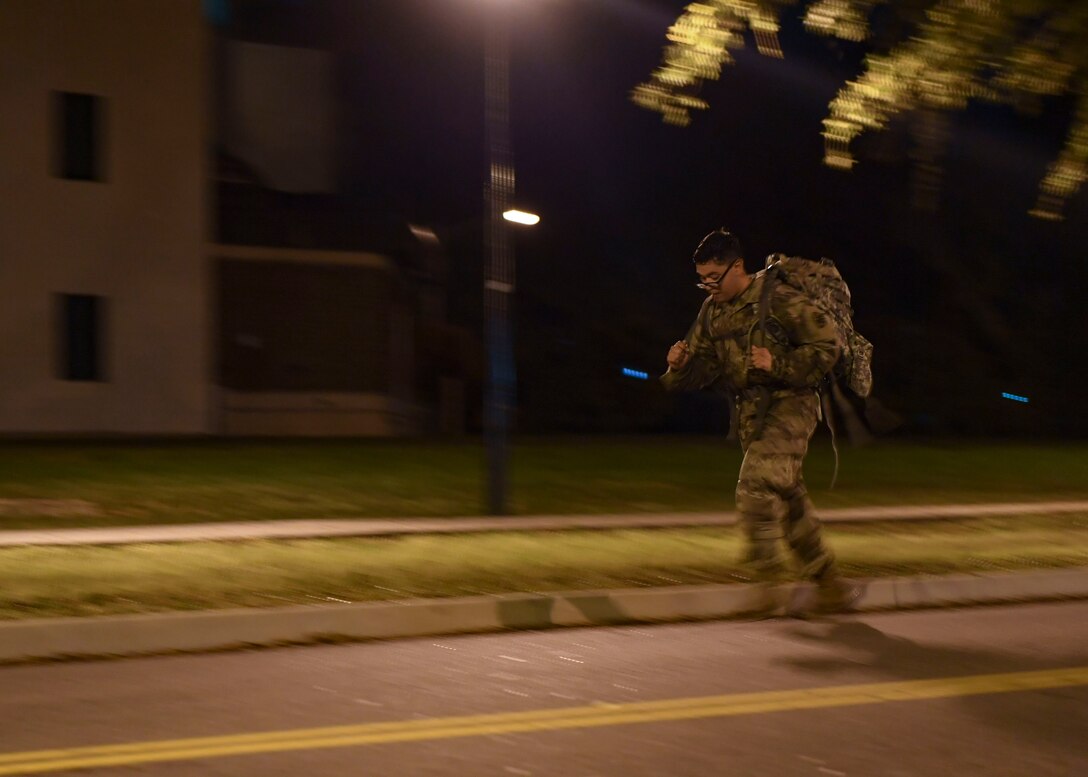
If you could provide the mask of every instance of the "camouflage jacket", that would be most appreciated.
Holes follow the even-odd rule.
[[[714,388],[730,393],[736,400],[736,428],[743,450],[766,454],[804,455],[817,421],[819,404],[814,389],[833,366],[839,353],[834,323],[799,291],[783,283],[774,285],[766,323],[767,339],[765,343],[759,324],[759,304],[765,276],[760,272],[745,291],[730,303],[714,303],[707,297],[686,340],[693,356],[683,370],[666,372],[661,379],[667,390]],[[768,372],[751,367],[750,345],[764,346],[772,353],[772,369]],[[757,402],[748,390],[763,385],[771,392],[771,402],[761,423],[758,418]]]
[[[766,386],[771,390],[815,388],[833,366],[839,354],[834,325],[826,315],[797,290],[783,283],[776,284],[772,293],[767,320],[767,343],[763,338],[759,323],[759,306],[765,276],[759,272],[745,291],[730,303],[714,303],[708,296],[686,340],[693,357],[682,371],[670,370],[661,377],[662,383],[669,390],[694,390],[714,386],[741,398],[753,386]],[[772,353],[772,370],[768,372],[751,367],[750,345],[764,346]]]

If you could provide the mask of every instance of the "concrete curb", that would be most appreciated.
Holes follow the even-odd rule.
[[[735,512],[604,515],[546,515],[491,518],[396,518],[270,521],[34,530],[0,530],[0,547],[64,545],[112,545],[153,543],[337,537],[395,536],[401,535],[519,531],[600,530],[631,528],[671,528],[709,526],[733,526],[738,520]],[[1038,502],[868,507],[819,510],[820,519],[826,523],[915,520],[933,520],[1031,514],[1088,513],[1088,501]]]
[[[43,659],[131,656],[156,653],[206,651],[252,646],[402,638],[511,630],[737,618],[753,611],[759,592],[753,585],[710,585],[635,589],[516,594],[339,605],[294,606],[270,609],[240,609],[143,615],[40,619],[0,624],[0,663]],[[868,581],[857,611],[867,611],[1088,598],[1088,567],[1008,574],[876,579]]]

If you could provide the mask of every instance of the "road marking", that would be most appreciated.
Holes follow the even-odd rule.
[[[168,761],[183,761],[235,755],[409,742],[521,732],[531,732],[731,716],[1024,691],[1088,685],[1088,666],[1063,669],[932,679],[661,700],[656,701],[535,710],[520,712],[395,721],[317,728],[0,754],[0,775],[18,775]]]

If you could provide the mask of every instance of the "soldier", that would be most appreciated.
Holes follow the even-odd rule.
[[[700,288],[708,293],[687,339],[674,344],[667,355],[668,371],[660,378],[667,390],[696,390],[715,386],[734,397],[733,421],[744,453],[735,497],[747,540],[746,563],[767,591],[761,609],[771,612],[777,608],[772,586],[784,573],[779,554],[779,541],[784,538],[801,565],[801,576],[816,583],[816,597],[806,596],[801,588],[787,609],[791,615],[845,611],[860,597],[860,589],[839,577],[833,555],[822,539],[820,526],[802,477],[802,464],[819,415],[818,385],[839,357],[839,347],[831,321],[799,291],[781,283],[773,285],[764,327],[760,325],[760,306],[764,275],[746,273],[740,241],[730,233],[720,229],[704,237],[693,257]]]

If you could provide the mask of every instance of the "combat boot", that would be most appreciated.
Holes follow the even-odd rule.
[[[753,584],[753,596],[744,614],[755,620],[765,620],[779,616],[782,612],[785,599],[781,586],[774,582],[766,581]]]
[[[786,608],[786,616],[802,619],[845,612],[849,611],[863,594],[862,587],[834,575],[826,575],[817,579],[814,586],[809,584],[797,586],[792,593]]]
[[[861,586],[837,576],[818,580],[815,606],[818,614],[833,614],[849,611],[862,596],[863,590]]]
[[[746,560],[749,571],[751,584],[749,588],[751,595],[747,600],[744,607],[744,615],[757,620],[761,620],[775,617],[781,614],[786,601],[783,583],[786,579],[786,570],[779,559],[774,556],[754,558],[750,555]]]

